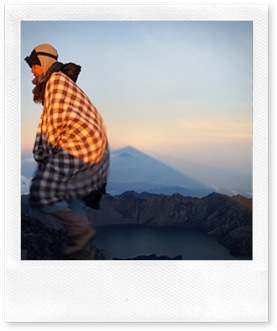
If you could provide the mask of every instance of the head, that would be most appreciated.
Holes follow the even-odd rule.
[[[55,48],[49,44],[43,44],[36,46],[30,55],[25,58],[25,60],[31,68],[33,73],[36,77],[41,74],[45,74],[52,64],[57,61],[58,57],[58,54]]]
[[[58,58],[58,54],[55,48],[48,44],[41,44],[34,48],[31,54],[24,59],[28,64],[30,66],[31,70],[35,77],[32,82],[37,86],[33,90],[34,97],[34,101],[39,103],[43,103],[44,98],[45,80],[45,75],[49,68],[56,62]]]

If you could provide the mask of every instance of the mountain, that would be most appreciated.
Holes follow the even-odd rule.
[[[159,194],[170,194],[177,193],[190,196],[202,197],[214,191],[209,187],[196,180],[191,177],[185,175],[169,166],[146,154],[130,146],[111,152],[111,166],[107,190],[111,195],[117,195],[127,191],[133,190],[139,193],[144,192]]]
[[[199,231],[217,237],[220,243],[229,249],[231,254],[236,256],[252,254],[252,199],[248,199],[240,196],[231,197],[222,194],[214,193],[202,198],[194,198],[178,194],[174,194],[170,196],[164,195],[155,195],[149,196],[139,195],[135,192],[126,192],[120,196],[114,197],[107,195],[104,196],[101,203],[101,209],[97,211],[92,210],[88,210],[88,215],[92,223],[96,226],[101,226],[115,224],[138,224],[157,227],[167,226],[182,227]]]
[[[144,153],[130,146],[117,150],[111,152],[111,157],[110,172],[108,180],[107,191],[112,195],[118,195],[127,191],[134,190],[139,193],[146,192],[156,194],[169,194],[177,193],[188,196],[202,197],[212,192],[214,190],[191,177],[185,175],[171,167]],[[33,174],[35,165],[31,158],[24,154],[24,159],[22,155],[22,168],[24,171],[24,175],[29,170],[28,175]],[[27,175],[21,177],[21,194],[28,194],[30,181]]]
[[[231,254],[237,256],[248,255],[252,255],[252,200],[240,196],[232,197],[225,195],[214,193],[202,198],[194,198],[177,194],[170,195],[172,196],[132,192],[126,192],[119,196],[104,195],[101,202],[101,208],[97,210],[87,208],[86,212],[91,223],[96,227],[108,225],[137,224],[155,227],[161,227],[165,226],[180,227],[200,231],[208,235],[217,237],[219,242],[230,250]],[[36,220],[42,227],[47,228],[56,233],[62,230],[61,225],[51,216],[38,213],[30,208],[28,200],[28,196],[22,196],[22,201],[21,208],[23,220],[30,219]]]
[[[160,156],[159,159],[165,160],[164,162],[148,155],[130,146],[117,150],[111,152],[111,164],[107,190],[111,195],[118,195],[127,191],[134,190],[139,193],[146,192],[157,194],[165,194],[169,195],[177,193],[187,196],[203,197],[213,192],[230,195],[242,194],[244,196],[252,198],[252,179],[251,174],[239,174],[219,168],[193,162],[170,157]],[[28,185],[33,175],[36,165],[31,154],[23,151],[21,157],[22,181],[21,185],[22,189],[21,194],[27,194],[29,189]],[[179,164],[182,164],[182,170],[178,171]],[[173,168],[167,164],[174,164]]]

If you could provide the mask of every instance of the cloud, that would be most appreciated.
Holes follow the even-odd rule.
[[[233,195],[237,195],[239,193],[230,187],[227,187],[227,188]]]
[[[35,163],[35,161],[33,157],[28,157],[30,158],[26,158],[22,160],[22,162],[29,163]]]
[[[31,183],[30,179],[26,178],[28,177],[22,176],[21,177],[21,195],[24,195],[29,194],[30,185]]]
[[[219,192],[219,190],[215,184],[210,185],[215,189],[215,192]]]

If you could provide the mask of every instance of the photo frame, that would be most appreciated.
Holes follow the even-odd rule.
[[[266,322],[268,317],[268,190],[267,186],[268,178],[267,170],[268,160],[267,150],[268,96],[267,45],[268,27],[268,8],[263,5],[220,5],[133,5],[129,6],[87,5],[39,6],[29,5],[14,6],[9,4],[5,11],[5,135],[5,175],[6,181],[5,198],[5,317],[7,322]],[[22,20],[56,20],[229,20],[253,20],[253,229],[253,260],[247,261],[89,261],[22,261],[20,257],[20,111],[20,24]]]

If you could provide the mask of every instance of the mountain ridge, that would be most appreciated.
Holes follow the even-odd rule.
[[[130,191],[118,196],[113,196],[109,194],[105,194],[101,201],[101,206],[99,210],[86,209],[87,216],[94,227],[98,227],[109,225],[116,225],[129,224],[144,225],[154,227],[161,227],[165,226],[180,227],[199,231],[208,235],[215,236],[222,245],[228,248],[231,254],[235,256],[252,255],[252,199],[246,199],[247,203],[241,203],[238,198],[234,198],[214,192],[205,197],[201,198],[185,196],[179,194],[167,195],[153,195],[146,192],[142,193],[138,193],[134,191]],[[58,231],[62,228],[55,219],[49,215],[41,214],[30,208],[27,195],[22,196],[22,218],[30,217],[37,220],[53,230]]]

